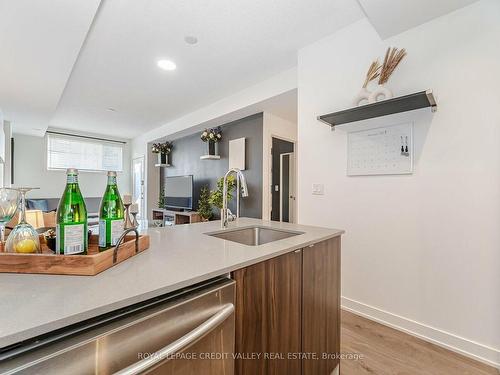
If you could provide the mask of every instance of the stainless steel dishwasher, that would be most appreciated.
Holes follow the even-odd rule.
[[[216,375],[232,375],[234,371],[234,281],[226,278],[219,278],[207,283],[172,294],[157,298],[114,312],[21,344],[4,350],[0,354],[0,374],[110,374],[131,375],[135,374]]]

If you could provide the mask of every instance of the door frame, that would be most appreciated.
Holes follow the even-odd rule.
[[[133,197],[135,186],[135,178],[134,167],[136,160],[140,160],[142,164],[142,178],[141,185],[142,189],[141,194],[142,196],[140,202],[140,206],[139,210],[140,214],[140,219],[146,219],[147,217],[145,197],[146,193],[146,188],[145,184],[146,176],[145,177],[146,169],[146,164],[145,155],[141,155],[132,159],[131,167],[132,187],[132,198]]]
[[[272,152],[272,143],[273,138],[283,140],[292,143],[295,156],[294,166],[294,175],[297,177],[297,140],[272,133],[271,133],[269,138],[270,146],[269,162],[268,163],[268,175],[269,183],[267,188],[268,200],[267,215],[268,213],[268,220],[271,220],[272,200],[272,192],[274,187],[272,181],[272,167],[273,163]],[[293,211],[297,214],[297,196],[294,202],[294,207]],[[295,177],[294,186],[294,191],[297,192],[297,179]],[[296,222],[297,215],[295,213],[294,222]],[[281,216],[281,208],[280,210],[280,218]]]

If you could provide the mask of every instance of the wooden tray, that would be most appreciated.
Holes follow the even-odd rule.
[[[10,253],[0,252],[0,273],[19,273],[42,274],[74,275],[91,276],[95,275],[149,248],[150,240],[148,235],[139,235],[137,239],[135,234],[125,236],[124,240],[119,246],[111,248],[103,252],[99,252],[98,247],[98,235],[92,235],[89,240],[88,255],[56,255],[48,248],[46,244],[42,244],[42,254],[30,254]]]

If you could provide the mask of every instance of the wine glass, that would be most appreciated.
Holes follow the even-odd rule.
[[[21,197],[21,212],[20,221],[9,234],[6,245],[6,251],[13,253],[15,252],[20,253],[39,253],[41,249],[39,240],[39,236],[33,226],[26,222],[26,208],[25,197],[27,192],[35,188],[22,187],[17,189],[20,193]]]
[[[3,248],[5,244],[5,226],[13,217],[17,211],[20,201],[20,193],[16,189],[6,188],[0,188],[0,239],[1,247]]]

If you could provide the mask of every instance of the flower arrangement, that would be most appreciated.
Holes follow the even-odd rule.
[[[160,154],[165,154],[167,155],[171,153],[173,146],[172,142],[167,141],[163,143],[153,143],[151,150],[153,153]]]
[[[203,142],[210,142],[208,141],[218,142],[222,140],[222,130],[220,126],[218,127],[209,129],[205,129],[202,133],[200,137]]]

